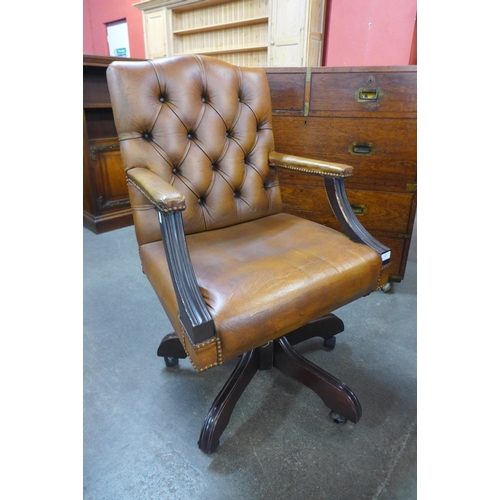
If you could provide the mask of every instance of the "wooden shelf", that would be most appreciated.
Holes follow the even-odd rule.
[[[321,67],[323,51],[323,41],[327,0],[303,0],[294,2],[286,0],[146,0],[133,4],[143,12],[147,58],[152,59],[176,55],[197,53],[217,56],[229,63],[247,67],[283,66],[288,67]],[[257,47],[246,47],[253,44]]]
[[[254,52],[263,51],[267,51],[267,45],[262,45],[258,46],[246,47],[222,49],[218,50],[200,51],[196,51],[196,54],[203,55],[218,55],[238,53]],[[181,55],[180,53],[175,55]]]
[[[249,26],[268,23],[268,16],[261,16],[263,17],[258,17],[225,23],[223,23],[194,28],[177,30],[173,31],[173,34],[177,36],[183,36],[205,32],[209,32],[233,28]]]

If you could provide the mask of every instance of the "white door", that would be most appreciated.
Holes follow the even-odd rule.
[[[130,57],[129,41],[127,23],[126,21],[118,21],[113,23],[107,24],[107,37],[109,52],[109,56]]]

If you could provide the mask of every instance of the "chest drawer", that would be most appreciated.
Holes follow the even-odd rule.
[[[351,118],[317,118],[282,116],[274,115],[273,123],[276,151],[306,157],[313,156],[318,159],[352,165],[355,169],[353,180],[369,178],[411,180],[416,178],[417,161],[416,154],[416,121],[411,119]]]
[[[317,115],[337,113],[347,113],[351,115],[363,114],[375,111],[380,114],[416,113],[416,93],[406,91],[410,88],[416,88],[416,72],[381,72],[374,68],[366,68],[365,70],[354,73],[349,71],[325,72],[319,71],[312,74],[311,79],[310,103],[309,107],[310,115]]]
[[[350,204],[362,225],[369,231],[381,231],[404,235],[408,229],[409,215],[414,195],[410,193],[394,193],[353,189],[346,189]],[[340,226],[331,209],[324,187],[316,187],[288,184],[280,178],[280,186],[284,211],[319,223],[340,230]]]

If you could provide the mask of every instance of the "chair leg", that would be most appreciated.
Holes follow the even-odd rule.
[[[180,340],[174,332],[166,335],[162,340],[157,350],[157,355],[164,358],[167,367],[171,367],[178,364],[178,358],[183,359],[187,357],[187,355],[184,349]]]
[[[209,453],[213,453],[219,445],[219,439],[227,426],[235,406],[245,389],[257,371],[258,371],[260,364],[258,349],[254,349],[243,354],[240,359],[238,364],[216,398],[207,416],[203,425],[198,443],[200,449],[204,452]]]
[[[292,346],[314,337],[322,337],[324,340],[324,346],[331,351],[335,345],[335,335],[344,331],[344,322],[334,314],[327,314],[286,335],[287,339]]]
[[[316,365],[312,363],[295,351],[286,337],[282,337],[274,342],[275,347],[274,356],[274,366],[287,375],[312,389],[334,413],[338,414],[337,420],[342,422],[344,418],[355,423],[358,422],[361,416],[361,406],[355,394],[342,382]]]

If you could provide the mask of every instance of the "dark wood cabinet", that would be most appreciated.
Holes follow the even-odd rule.
[[[399,67],[319,68],[265,68],[271,90],[276,151],[280,152],[352,165],[356,174],[345,182],[350,202],[362,225],[392,251],[389,279],[395,281],[403,280],[417,205],[416,187],[417,179],[416,127],[417,121],[416,66]],[[84,190],[84,226],[97,233],[129,225],[133,222],[105,75],[107,66],[117,57],[83,56]],[[283,171],[279,175],[285,211],[340,230],[328,202],[322,179],[297,172]]]
[[[84,226],[96,233],[107,231],[128,225],[133,224],[127,187],[120,154],[120,150],[112,113],[109,94],[106,79],[106,70],[110,62],[119,58],[84,55],[83,62],[83,183],[84,194],[83,219]]]

